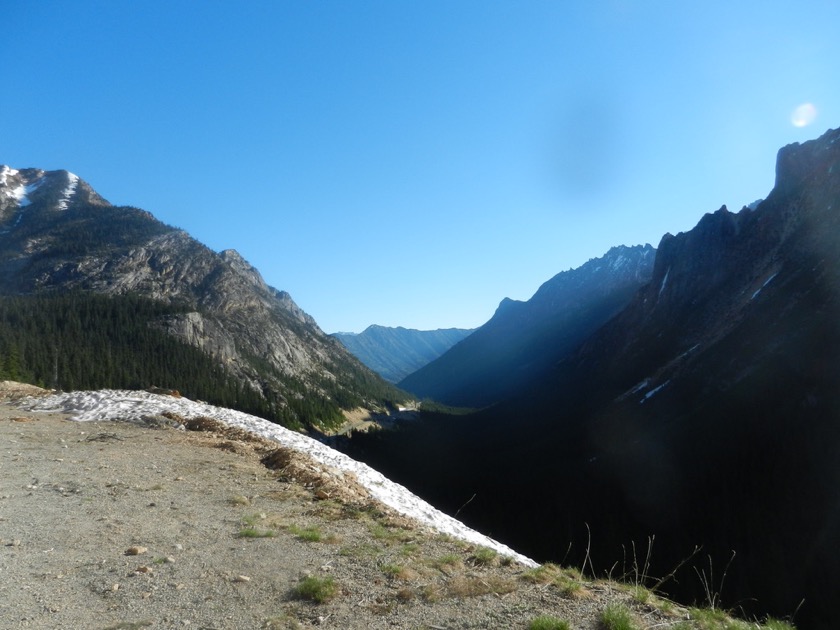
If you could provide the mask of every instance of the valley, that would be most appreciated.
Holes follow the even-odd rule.
[[[714,591],[721,605],[752,615],[792,616],[802,628],[833,628],[832,595],[840,567],[836,451],[840,443],[840,332],[836,324],[840,308],[840,131],[829,131],[821,139],[782,148],[777,159],[776,186],[762,203],[733,213],[724,207],[701,218],[694,230],[661,238],[650,277],[617,313],[573,348],[560,348],[538,375],[506,397],[476,413],[464,416],[437,415],[395,431],[354,437],[341,447],[444,509],[540,561],[588,563],[596,574],[623,573],[644,555],[654,582],[677,571],[661,588],[682,602],[701,601]]]
[[[68,390],[155,387],[251,413],[330,442],[464,523],[535,560],[581,567],[595,577],[638,574],[645,585],[681,602],[725,607],[749,618],[791,618],[803,629],[832,627],[833,578],[840,570],[836,451],[840,443],[840,330],[835,326],[840,308],[840,131],[830,131],[818,139],[779,150],[775,186],[763,201],[732,213],[725,206],[702,217],[691,231],[664,235],[657,246],[621,246],[547,281],[527,303],[504,299],[492,319],[475,331],[456,331],[396,387],[365,366],[294,303],[289,294],[266,285],[258,271],[232,249],[218,253],[140,209],[111,206],[83,180],[67,172],[4,168],[0,195],[0,376]],[[380,351],[410,352],[383,328]]]

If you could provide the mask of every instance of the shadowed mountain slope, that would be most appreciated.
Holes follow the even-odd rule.
[[[471,335],[434,361],[399,382],[400,387],[421,397],[429,397],[448,404],[471,407],[483,407],[511,395],[541,375],[575,348],[580,342],[623,308],[638,289],[650,279],[655,251],[650,245],[630,247],[614,247],[601,258],[593,259],[576,269],[562,272],[543,284],[529,301],[523,302],[506,299],[502,301],[493,317]]]
[[[443,418],[353,443],[354,451],[424,496],[536,558],[590,563],[598,571],[632,570],[654,539],[649,574],[660,577],[691,558],[663,589],[686,601],[701,601],[715,594],[718,604],[776,616],[794,615],[799,628],[835,628],[834,593],[840,566],[840,466],[840,244],[840,131],[830,131],[817,140],[785,147],[778,154],[775,188],[761,205],[733,214],[724,208],[703,217],[693,230],[661,239],[651,281],[615,316],[526,392],[487,411],[461,419]],[[419,477],[414,471],[432,456],[437,464]]]

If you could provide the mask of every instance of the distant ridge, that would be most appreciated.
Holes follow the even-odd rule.
[[[474,331],[454,328],[423,331],[401,327],[387,327],[376,325],[371,325],[361,333],[334,333],[334,337],[338,339],[363,363],[389,381],[395,383],[434,360],[454,345],[470,335]]]
[[[562,272],[545,282],[528,302],[520,302],[505,298],[491,319],[463,341],[435,360],[399,382],[400,387],[421,397],[428,397],[454,406],[483,407],[507,397],[540,376],[627,304],[636,291],[650,279],[656,250],[649,245],[632,247],[620,246],[612,248],[602,257],[593,259],[576,269]]]

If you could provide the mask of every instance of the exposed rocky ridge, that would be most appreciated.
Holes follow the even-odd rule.
[[[18,170],[0,166],[0,294],[27,294],[35,292],[80,290],[112,295],[136,294],[169,303],[187,306],[186,312],[159,322],[160,328],[213,355],[245,385],[259,391],[268,388],[284,397],[308,392],[325,399],[328,388],[343,392],[352,403],[380,406],[383,401],[365,390],[364,383],[376,383],[379,379],[363,366],[336,340],[325,334],[288,294],[267,285],[257,270],[232,249],[217,254],[184,232],[157,221],[150,213],[135,208],[111,206],[82,180],[65,171]],[[376,386],[389,391],[384,384]]]
[[[360,334],[334,333],[333,336],[340,340],[356,357],[387,380],[396,383],[440,356],[474,331],[454,328],[423,331],[398,327],[394,328],[375,325],[371,325]]]
[[[477,407],[486,406],[513,394],[573,350],[580,342],[623,308],[638,289],[650,280],[655,251],[650,245],[629,247],[623,246],[611,248],[603,257],[592,259],[577,269],[561,272],[543,284],[527,303],[504,298],[491,320],[439,358],[402,380],[399,386],[422,397],[429,397],[449,404]]]

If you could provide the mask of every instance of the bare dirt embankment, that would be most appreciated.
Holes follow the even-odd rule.
[[[618,602],[630,609],[641,627],[670,628],[685,618],[686,611],[671,604],[667,613],[653,600],[643,603],[618,584],[584,582],[568,571],[528,569],[468,544],[445,537],[390,512],[337,472],[324,469],[303,455],[275,449],[277,444],[208,422],[202,431],[183,431],[118,422],[77,423],[60,414],[22,412],[14,402],[38,391],[7,383],[0,387],[0,628],[182,628],[525,628],[540,614],[568,620],[572,628],[597,629],[601,612]]]

